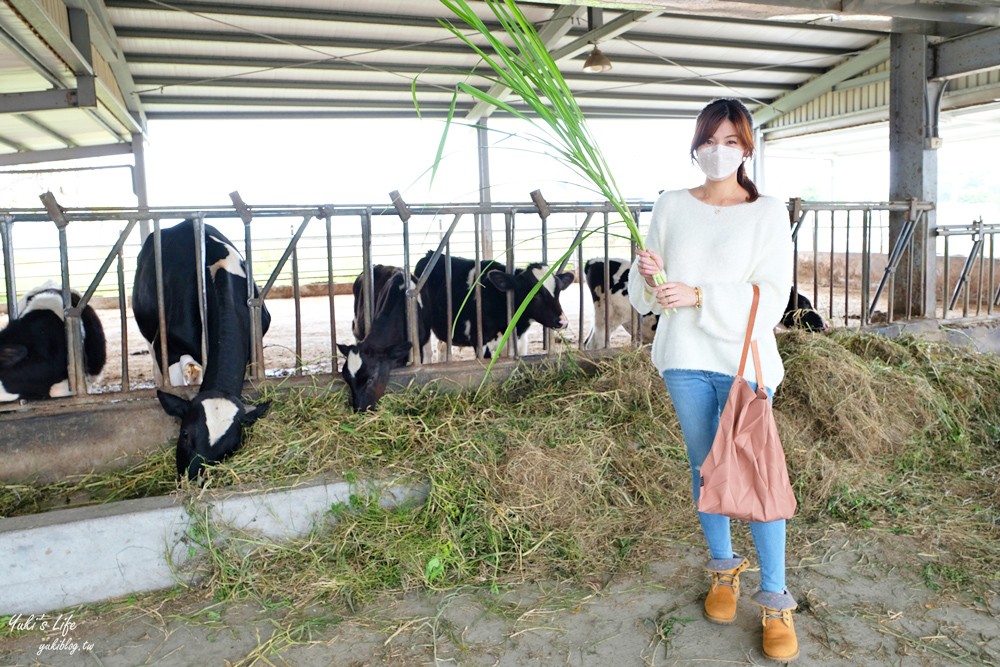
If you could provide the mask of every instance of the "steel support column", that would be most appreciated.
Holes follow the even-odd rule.
[[[487,206],[491,203],[491,185],[489,166],[489,140],[487,122],[487,118],[480,118],[477,124],[477,145],[480,203]],[[485,258],[490,259],[494,257],[493,249],[492,216],[488,213],[481,213],[477,215],[482,243],[482,251]]]
[[[923,35],[892,33],[890,43],[890,117],[889,136],[890,158],[890,201],[904,201],[913,199],[931,202],[937,202],[937,148],[941,140],[936,136],[936,119],[939,107],[939,98],[928,86],[929,69],[927,37]],[[913,317],[933,317],[935,307],[935,285],[936,251],[933,232],[936,222],[935,212],[931,209],[924,217],[924,222],[913,229],[912,241],[899,264],[900,274],[896,276],[892,297],[894,311],[901,318],[907,313]],[[890,215],[890,247],[905,228],[904,212],[895,212]]]
[[[148,197],[144,145],[144,137],[142,133],[132,133],[131,138],[131,146],[134,163],[132,174],[133,180],[133,191],[137,200],[137,205],[140,210],[148,209]],[[150,223],[148,219],[139,219],[140,231],[140,242],[144,241],[150,232]]]

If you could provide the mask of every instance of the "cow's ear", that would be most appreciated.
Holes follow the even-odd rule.
[[[190,407],[190,402],[184,398],[159,390],[157,390],[157,396],[162,407],[166,414],[179,418],[183,418],[186,414]]]
[[[340,344],[338,343],[337,347],[343,356],[345,357],[349,356],[350,352],[355,350],[358,348],[353,345]]]
[[[244,410],[240,414],[238,418],[241,424],[248,426],[265,416],[271,405],[271,401],[266,401],[266,402],[251,406],[244,406]]]
[[[5,344],[0,347],[0,367],[5,368],[11,367],[22,360],[27,357],[28,351],[26,346],[18,344]]]
[[[572,272],[565,272],[556,275],[555,279],[559,290],[566,290],[574,281],[576,275]]]
[[[487,272],[487,278],[494,286],[503,291],[513,291],[515,288],[515,283],[512,276],[505,272],[495,269]]]

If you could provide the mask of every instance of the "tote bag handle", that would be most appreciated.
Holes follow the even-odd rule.
[[[758,285],[753,284],[753,299],[743,346],[737,377],[742,377],[744,372],[749,349],[752,347],[754,364],[757,383],[758,388],[763,388],[764,386],[758,348],[756,340],[751,341],[752,333],[759,302],[760,291]]]

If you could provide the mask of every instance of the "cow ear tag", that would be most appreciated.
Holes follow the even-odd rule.
[[[259,419],[265,416],[271,405],[271,401],[266,401],[266,402],[253,406],[245,406],[243,411],[238,418],[241,424],[245,426],[248,426],[254,423]]]

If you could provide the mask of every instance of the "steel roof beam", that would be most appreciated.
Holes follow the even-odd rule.
[[[397,100],[375,100],[361,101],[354,99],[342,99],[318,100],[311,98],[276,99],[272,97],[225,97],[213,96],[195,97],[163,95],[151,95],[146,103],[152,106],[218,106],[236,108],[240,110],[220,112],[226,115],[244,115],[247,107],[275,106],[280,107],[353,108],[403,110],[408,109],[412,111],[412,100],[401,98]],[[655,114],[658,108],[630,107],[601,107],[591,106],[604,112],[626,115],[631,115],[636,113]],[[450,100],[421,103],[421,112],[428,110],[447,111],[450,106]],[[671,96],[671,101],[690,102],[694,104],[700,104],[713,98],[710,96]],[[530,113],[530,107],[516,102],[510,105],[517,109]],[[648,96],[640,99],[657,99],[662,100],[662,96]],[[472,109],[470,104],[460,105],[463,111]],[[586,105],[581,102],[586,111]]]
[[[394,119],[400,118],[413,119],[412,109],[383,109],[373,110],[348,108],[341,111],[334,110],[284,111],[244,110],[239,113],[239,118],[260,120],[275,119],[328,119],[351,118]],[[582,110],[589,117],[628,119],[648,118],[659,119],[673,118],[688,119],[697,117],[699,109],[665,109],[661,107],[653,109],[617,109],[583,106]],[[155,109],[147,109],[148,117],[152,120],[217,120],[234,118],[232,112],[222,111],[159,111]],[[422,118],[446,118],[448,111],[447,107],[433,110],[422,110]],[[456,114],[468,111],[468,105],[460,105],[456,110]]]
[[[175,86],[194,86],[263,89],[269,88],[280,89],[331,90],[331,82],[322,80],[279,80],[244,77],[181,77],[148,75],[135,77],[136,86],[151,88],[167,88]],[[699,78],[673,78],[630,76],[614,76],[606,77],[606,82],[613,85],[614,89],[620,90],[622,84],[652,85],[680,85],[719,89],[719,83]],[[354,82],[338,84],[337,90],[407,92],[411,90],[411,83],[383,83]],[[793,90],[798,87],[794,84],[725,80],[725,87],[742,90]],[[567,81],[600,80],[589,74],[563,75]],[[417,84],[417,91],[431,91],[436,87],[431,84]],[[480,75],[484,77],[487,73],[483,71]]]
[[[111,20],[104,3],[100,0],[65,0],[68,7],[80,9],[87,12],[92,26],[92,38],[95,46],[110,68],[116,84],[123,98],[121,103],[115,98],[113,105],[109,99],[105,101],[111,111],[129,133],[144,133],[146,120],[135,90],[130,69]],[[123,103],[125,108],[117,108]]]
[[[800,9],[839,15],[861,15],[866,14],[905,19],[961,24],[986,25],[1000,25],[1000,10],[995,3],[984,0],[961,1],[957,2],[949,0],[728,0],[734,5],[758,5]]]
[[[17,117],[24,122],[32,126],[68,147],[76,147],[79,145],[70,138],[65,136],[48,125],[40,121],[29,114],[19,114]]]
[[[551,52],[553,60],[559,61],[575,57],[592,48],[594,44],[612,39],[630,30],[639,24],[651,18],[658,16],[659,12],[647,12],[635,11],[622,14],[605,24],[578,37],[572,42]]]
[[[399,14],[380,14],[372,12],[352,12],[348,11],[307,9],[283,6],[266,6],[247,4],[221,4],[206,2],[191,2],[184,0],[171,0],[170,7],[181,11],[199,14],[289,19],[307,21],[388,25],[408,27],[440,27],[438,19],[432,16],[406,16]],[[169,11],[146,0],[105,0],[106,7],[114,9],[136,9],[158,11]],[[497,21],[489,25],[501,26]]]
[[[928,46],[932,53],[930,78],[935,80],[946,79],[1000,67],[1000,29],[994,29]]]
[[[553,12],[552,16],[538,32],[539,38],[547,49],[551,50],[551,46],[569,32],[572,27],[571,23],[578,11],[578,7],[568,6],[563,6],[558,8]],[[474,123],[491,115],[495,107],[482,101],[477,101],[465,118],[466,122]],[[496,82],[487,92],[488,96],[503,101],[511,95],[510,89],[505,85]]]
[[[756,40],[744,40],[689,37],[674,35],[662,35],[645,32],[629,32],[627,40],[632,43],[645,43],[661,45],[696,46],[717,47],[733,49],[762,50],[787,53],[794,53],[813,54],[821,56],[843,56],[849,53],[852,49],[835,47],[830,47],[814,44],[791,44],[783,42]]]
[[[408,109],[413,112],[413,100],[409,97],[397,101],[387,100],[327,99],[318,100],[314,98],[290,98],[227,96],[201,96],[197,97],[151,94],[143,97],[144,104],[201,106],[212,105],[229,107],[231,110],[225,113],[230,116],[244,116],[243,106],[309,107],[370,108]],[[448,109],[451,103],[447,101],[439,102],[421,103],[421,113],[426,108]]]
[[[121,38],[153,40],[206,41],[253,44],[281,44],[306,47],[329,48],[333,45],[327,36],[277,35],[267,36],[243,32],[171,30],[123,27],[117,30]],[[706,40],[691,38],[655,37],[647,34],[637,35],[630,41],[665,44],[717,46],[721,48],[804,53],[834,56],[844,56],[848,51],[842,48],[790,45],[778,42],[738,40]],[[627,12],[598,29],[581,34],[571,43],[550,51],[554,60],[559,61],[581,54],[597,43],[607,41],[627,32],[637,24],[657,15],[649,12]],[[335,47],[368,51],[426,52],[468,55],[468,48],[464,45],[439,42],[431,44],[410,42],[355,39],[337,39]],[[540,36],[555,35],[546,44],[551,43],[569,31],[567,18],[555,16],[540,31]],[[752,63],[743,63],[740,67],[753,67]],[[569,13],[574,13],[577,7],[568,7]],[[330,58],[343,58],[331,53]],[[649,61],[659,62],[655,57]]]
[[[185,100],[202,104],[217,103],[221,100],[240,103],[260,104],[271,103],[278,107],[287,101],[289,105],[304,106],[311,104],[319,106],[329,103],[340,103],[333,99],[303,98],[287,98],[235,95],[231,97],[208,94],[200,97],[162,95],[158,93],[151,93],[146,101],[167,104],[183,104]],[[630,102],[644,101],[662,101],[665,96],[661,93],[646,93],[636,92],[624,93],[616,91],[590,90],[576,92],[575,96],[581,100],[592,99],[621,100],[626,107]],[[401,101],[412,106],[411,87],[399,85],[398,86],[361,83],[338,89],[338,92],[375,92],[399,93]],[[708,102],[718,96],[718,86],[707,87],[704,94],[696,95],[686,95],[670,94],[670,101]],[[417,92],[451,94],[451,89],[437,89],[424,87]],[[310,90],[319,88],[328,90],[330,86],[310,86]],[[289,89],[289,86],[279,85],[272,88]],[[355,101],[361,106],[368,105],[366,101]],[[201,100],[212,100],[209,102],[201,102]]]
[[[274,33],[266,35],[241,31],[162,29],[131,27],[117,28],[120,39],[133,39],[188,42],[213,42],[243,44],[256,44],[321,48],[355,49],[366,52],[374,51],[427,52],[451,54],[469,55],[468,47],[463,44],[436,42],[432,43],[355,38],[351,39],[341,38],[333,39],[325,36],[289,35]]]
[[[850,58],[821,75],[807,82],[794,91],[786,94],[753,112],[755,126],[762,126],[773,119],[798,107],[833,89],[834,86],[862,73],[887,60],[889,56],[889,39],[886,38],[860,53]]]
[[[671,18],[681,20],[722,23],[730,25],[753,26],[759,26],[769,28],[777,27],[804,30],[815,33],[819,39],[824,33],[836,33],[858,35],[869,35],[873,37],[884,35],[884,31],[865,29],[860,29],[852,27],[812,23],[804,23],[787,20],[782,21],[748,18],[734,15],[729,17],[712,15],[687,14],[667,12],[661,14],[659,18]]]
[[[90,61],[90,52],[83,53],[66,33],[59,26],[54,23],[40,3],[33,0],[8,0],[10,5],[21,15],[31,29],[65,64],[75,76],[88,75],[94,74]],[[90,47],[88,38],[86,48]]]
[[[1000,26],[1000,9],[993,3],[989,6],[966,2],[931,2],[888,0],[843,0],[843,12],[847,14],[870,14],[890,16],[897,18],[963,24],[990,26]]]
[[[115,143],[103,145],[32,151],[7,154],[0,154],[0,166],[8,166],[66,160],[100,157],[114,155],[128,154],[132,152],[130,143]]]
[[[410,100],[356,100],[276,99],[272,97],[214,97],[210,96],[194,98],[165,95],[152,95],[145,103],[149,106],[187,106],[193,109],[200,106],[238,107],[241,111],[234,111],[235,115],[241,117],[255,114],[259,117],[310,117],[311,111],[297,112],[287,110],[261,111],[259,107],[287,107],[314,108],[322,115],[333,109],[363,109],[377,116],[383,111],[407,111],[412,115],[413,105]],[[624,118],[644,116],[654,117],[663,112],[661,107],[607,107],[587,104],[585,96],[579,104],[585,113],[598,113],[602,115],[613,115]],[[420,105],[421,116],[434,112],[447,113],[450,106],[450,101],[431,102]],[[700,108],[714,96],[671,96],[671,101],[690,102]],[[205,113],[196,111],[182,111],[158,112],[147,109],[150,117],[161,117],[165,113],[178,115]],[[530,114],[532,110],[524,104],[512,103],[512,107]],[[471,104],[459,105],[457,112],[471,111]],[[697,116],[697,108],[691,113]],[[214,117],[213,113],[202,117]]]
[[[324,61],[268,58],[216,56],[192,56],[172,54],[137,53],[126,54],[130,62],[145,64],[186,65],[207,65],[271,69],[323,69],[338,70],[350,67],[361,70],[384,70],[391,75],[395,69],[402,72],[429,72],[438,71],[447,73],[466,72],[454,67],[427,68],[392,64],[368,64],[345,58],[332,57]],[[697,59],[675,58],[671,61],[679,67],[694,69],[715,69],[736,72],[773,72],[782,74],[811,75],[822,74],[827,69],[813,66],[762,65],[758,62],[728,60],[724,61]],[[660,59],[616,56],[617,61],[635,64],[647,64],[661,67],[665,65]],[[488,77],[490,71],[483,69],[476,70]]]
[[[414,119],[412,107],[408,110],[396,109],[373,110],[361,109],[333,110],[283,111],[243,110],[238,115],[240,120],[305,119],[351,119],[362,118],[385,119]],[[159,111],[155,109],[147,109],[147,115],[150,120],[216,120],[233,119],[233,113],[224,111]],[[422,111],[422,118],[444,118],[449,113],[447,109]],[[468,107],[460,107],[455,111],[465,111]]]
[[[9,112],[67,108],[96,107],[97,102],[94,71],[90,62],[90,44],[89,29],[84,16],[72,9],[67,10],[72,37],[53,21],[43,7],[33,0],[10,0],[10,5],[36,38],[30,44],[5,31],[5,39],[26,62],[40,75],[52,84],[57,90],[4,94],[0,107]],[[38,49],[49,51],[55,55],[61,65],[45,65],[43,60],[35,55]],[[76,89],[69,89],[75,83]]]
[[[0,94],[0,113],[18,113],[61,109],[78,108],[82,106],[76,90],[52,89],[52,90],[18,93],[10,93]]]
[[[6,136],[0,135],[0,143],[16,151],[24,151],[31,150],[26,146],[13,140]]]

